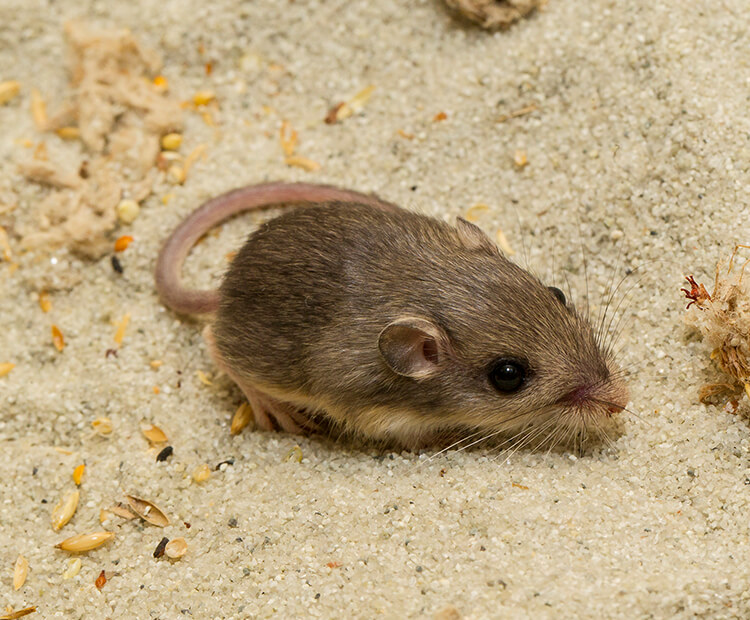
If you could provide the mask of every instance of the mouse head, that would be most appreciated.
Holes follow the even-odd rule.
[[[422,406],[411,413],[421,427],[449,428],[458,426],[513,433],[530,426],[552,432],[572,434],[588,427],[598,427],[600,420],[624,409],[630,395],[610,351],[602,348],[589,322],[576,311],[559,289],[545,286],[539,279],[506,259],[480,229],[459,219],[457,234],[460,256],[455,260],[444,262],[431,287],[430,274],[425,272],[424,312],[406,312],[390,321],[379,334],[378,349],[388,369],[423,392]]]

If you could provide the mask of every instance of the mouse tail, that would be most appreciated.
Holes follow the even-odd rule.
[[[249,186],[234,190],[207,201],[186,218],[173,232],[163,245],[157,260],[155,275],[156,288],[163,303],[176,312],[187,314],[203,314],[216,312],[219,306],[219,295],[217,290],[196,290],[184,288],[181,283],[181,272],[183,263],[194,244],[213,227],[234,215],[250,210],[288,204],[304,204],[334,202],[353,202],[387,210],[395,210],[400,208],[374,196],[325,185],[298,183],[268,183]]]

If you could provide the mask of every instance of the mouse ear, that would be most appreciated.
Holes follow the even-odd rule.
[[[379,350],[387,365],[397,374],[414,378],[421,378],[428,377],[438,371],[438,365],[445,355],[446,351],[447,339],[443,330],[431,321],[415,317],[403,317],[392,322],[383,329],[379,336],[378,343]]]
[[[499,254],[499,249],[480,228],[461,217],[457,217],[456,227],[459,237],[466,248],[470,250],[482,250],[487,251],[492,254]]]

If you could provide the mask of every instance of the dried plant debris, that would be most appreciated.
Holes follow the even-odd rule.
[[[72,165],[76,151],[72,145],[66,164],[46,160],[46,150],[39,151],[34,158],[20,163],[19,170],[28,180],[50,187],[49,192],[37,206],[33,223],[19,228],[24,249],[67,247],[76,253],[99,258],[111,248],[107,235],[118,225],[118,206],[127,201],[138,204],[151,194],[162,137],[182,128],[180,103],[166,96],[164,90],[148,78],[157,72],[161,62],[155,53],[142,47],[129,30],[95,30],[80,22],[69,22],[64,29],[70,52],[71,93],[54,114],[34,115],[40,130],[81,141],[86,152],[81,160]]]
[[[469,20],[479,24],[482,28],[493,30],[505,29],[518,20],[526,16],[534,10],[545,4],[547,0],[445,0],[447,5]]]
[[[169,520],[165,513],[157,506],[151,502],[128,494],[126,498],[132,510],[143,520],[159,527],[164,527],[169,524]]]
[[[688,300],[685,322],[699,331],[703,339],[711,348],[711,358],[724,373],[732,379],[703,386],[700,391],[701,402],[719,393],[744,390],[750,399],[750,273],[745,273],[749,258],[738,265],[737,254],[740,248],[748,249],[750,246],[738,245],[728,260],[721,260],[716,269],[713,291],[709,294],[706,288],[691,276],[685,277],[690,287],[681,289]]]

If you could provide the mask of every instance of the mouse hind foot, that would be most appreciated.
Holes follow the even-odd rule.
[[[253,413],[254,420],[258,428],[269,431],[280,429],[291,434],[309,434],[318,430],[318,425],[302,410],[291,404],[272,397],[255,387],[251,382],[238,376],[229,369],[217,349],[210,325],[204,328],[203,335],[210,354],[216,365],[238,385],[246,397]]]

